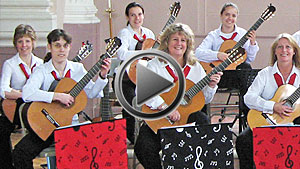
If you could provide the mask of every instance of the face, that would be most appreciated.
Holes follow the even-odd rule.
[[[220,17],[221,17],[222,26],[228,27],[229,28],[233,28],[237,20],[238,13],[237,9],[231,6],[227,6],[223,12]]]
[[[141,27],[143,23],[144,17],[144,15],[142,9],[139,7],[133,7],[129,9],[129,16],[127,16],[127,18],[129,22],[129,23],[133,29],[137,29]]]
[[[52,57],[52,60],[59,63],[62,62],[66,61],[68,57],[71,46],[71,44],[69,44],[61,37],[59,41],[52,42],[51,44],[48,44],[48,48],[50,49]]]
[[[27,36],[23,36],[23,37],[18,39],[16,42],[16,48],[20,56],[24,56],[31,55],[33,48],[33,43],[34,43],[31,38]]]
[[[176,59],[178,59],[184,56],[185,51],[186,53],[187,45],[187,39],[183,34],[179,34],[178,32],[176,33],[171,35],[169,40],[168,42],[168,46],[169,54],[175,58]]]
[[[290,63],[288,62],[292,63],[293,59],[293,55],[295,54],[294,49],[290,42],[285,38],[281,38],[278,42],[278,44],[275,49],[275,54],[277,58],[277,60],[280,64],[281,63],[285,62]]]

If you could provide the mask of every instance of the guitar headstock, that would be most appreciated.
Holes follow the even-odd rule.
[[[106,48],[106,52],[109,56],[110,57],[111,57],[116,54],[117,51],[122,44],[120,39],[117,37],[113,37],[115,38],[110,38],[105,40],[105,41],[107,44]]]
[[[266,10],[262,13],[261,18],[262,19],[265,21],[271,18],[274,14],[276,10],[276,9],[271,3]]]
[[[175,3],[170,6],[171,15],[177,17],[179,12],[181,8],[180,2],[176,1],[178,2],[173,2]]]
[[[78,52],[77,56],[81,59],[79,60],[82,60],[91,54],[93,49],[93,45],[87,40],[86,42],[82,42],[82,46]]]
[[[228,58],[231,62],[235,62],[239,60],[245,53],[245,49],[241,47],[235,49],[232,49],[230,52]]]

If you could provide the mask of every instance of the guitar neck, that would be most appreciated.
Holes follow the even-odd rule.
[[[101,114],[101,119],[104,121],[110,120],[111,116],[112,118],[112,113],[109,100],[109,84],[107,84],[103,90],[104,95],[105,96],[101,98],[101,108],[100,106]]]
[[[75,62],[79,62],[85,57],[81,57],[79,54],[73,58],[72,61]]]
[[[290,96],[286,99],[286,100],[290,101],[292,105],[299,99],[300,95],[300,87],[298,88],[297,88],[295,92]]]
[[[226,60],[216,67],[208,74],[201,80],[188,90],[187,90],[185,95],[190,99],[191,99],[198,93],[207,85],[211,82],[210,77],[211,76],[217,73],[218,72],[224,71],[232,62],[228,57]]]
[[[175,16],[171,15],[168,20],[167,22],[160,33],[161,34],[167,27],[168,26],[175,22],[176,18]],[[156,48],[155,49],[159,47],[157,46],[161,45],[157,42],[159,41],[155,41],[155,42],[152,48]]]
[[[109,57],[109,56],[107,53],[103,55],[100,59],[87,73],[74,87],[70,90],[70,95],[74,97],[75,98],[84,88],[95,75],[100,71],[103,60]]]
[[[257,30],[258,28],[264,21],[263,19],[259,18],[256,22],[247,32],[236,44],[233,48],[234,49],[239,48],[237,47],[242,47],[246,42],[248,40],[248,36],[251,31],[253,30]]]

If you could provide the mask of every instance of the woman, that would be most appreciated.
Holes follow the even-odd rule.
[[[169,26],[163,33],[160,38],[161,42],[159,49],[171,55],[179,64],[183,69],[191,69],[187,74],[186,78],[196,83],[206,76],[206,73],[193,54],[194,40],[194,35],[192,31],[188,25],[177,23]],[[145,169],[157,169],[161,168],[160,155],[159,157],[160,145],[160,140],[158,136],[145,124],[143,124],[140,129],[139,135],[136,142],[134,149],[137,157]],[[172,82],[174,78],[170,72],[167,67],[171,67],[166,63],[156,58],[149,62],[147,67]],[[208,103],[212,100],[217,88],[217,83],[219,82],[222,72],[218,73],[210,77],[211,81],[203,90],[205,98],[205,102]],[[189,118],[188,122],[192,122],[194,121],[198,124],[208,124],[208,118],[204,113],[199,111],[200,112],[193,113]],[[156,109],[160,110],[164,109],[165,105],[164,100],[159,96],[152,99],[145,104],[152,109]],[[176,110],[169,115],[169,120],[176,121],[180,120],[180,113]]]
[[[239,12],[237,5],[231,3],[225,3],[221,10],[220,14],[221,24],[218,29],[211,31],[199,46],[195,52],[196,57],[201,61],[210,63],[211,62],[219,60],[223,61],[227,59],[228,55],[227,53],[221,52],[219,51],[220,47],[224,41],[229,39],[237,42],[246,34],[246,30],[237,26],[236,23]],[[253,62],[259,49],[258,45],[256,41],[256,35],[255,31],[251,31],[248,38],[249,40],[243,46],[247,53],[247,58],[246,63],[240,65],[241,68],[245,67],[246,68],[252,68],[248,63]]]
[[[44,64],[38,67],[24,86],[22,97],[25,102],[37,101],[50,103],[54,101],[57,101],[66,106],[71,106],[74,102],[74,98],[68,93],[49,92],[50,86],[54,80],[63,78],[64,77],[68,77],[78,82],[87,72],[84,67],[83,64],[67,60],[71,46],[72,37],[63,30],[59,29],[55,29],[47,35],[48,44],[47,46],[51,53],[51,60]],[[14,163],[16,168],[27,168],[25,169],[33,168],[32,161],[43,149],[53,143],[53,136],[51,136],[45,141],[41,140],[34,132],[29,132],[15,147],[13,154]],[[86,85],[84,89],[88,97],[91,98],[102,96],[102,89],[104,88],[108,81],[106,77],[110,67],[110,59],[105,59],[100,71],[99,78],[95,82],[91,81]]]
[[[126,8],[125,13],[127,21],[127,27],[122,29],[117,36],[121,39],[122,45],[117,53],[118,58],[123,61],[127,59],[135,53],[136,53],[136,46],[142,42],[147,38],[155,39],[155,35],[150,29],[143,27],[144,15],[144,9],[139,3],[133,2],[128,4]],[[122,85],[124,93],[123,93],[129,104],[132,104],[132,101],[135,95],[135,83],[131,82],[126,74],[123,80]],[[127,132],[127,137],[130,142],[134,144],[134,134],[135,122],[135,118],[129,114],[123,109],[122,112],[124,118],[126,118]]]
[[[275,93],[280,85],[280,83],[276,83],[277,79],[281,80],[283,84],[287,84],[290,82],[294,81],[292,85],[298,87],[300,83],[300,61],[299,54],[300,50],[294,38],[290,34],[284,33],[278,36],[275,40],[272,45],[271,52],[271,65],[265,68],[260,71],[250,87],[244,97],[245,104],[251,109],[254,109],[266,113],[273,114],[273,113],[277,114],[283,118],[287,116],[293,112],[292,108],[284,105],[284,101],[278,103],[269,100],[273,98]],[[236,147],[240,162],[240,168],[247,169],[253,168],[253,145],[252,132],[250,128],[246,128],[237,138]]]
[[[31,74],[34,69],[41,64],[42,64],[42,60],[34,55],[32,52],[36,45],[37,36],[33,28],[29,25],[20,24],[16,27],[13,38],[13,44],[17,51],[17,54],[3,63],[2,70],[1,82],[0,87],[0,94],[3,99],[18,100],[18,104],[23,102],[21,98],[22,96],[22,88]],[[16,125],[20,126],[19,121],[18,113],[15,113],[14,124],[12,124],[3,113],[0,117],[0,150],[0,163],[3,168],[12,168],[10,137],[11,133],[14,129]]]

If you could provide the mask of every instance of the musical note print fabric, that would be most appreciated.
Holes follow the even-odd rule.
[[[172,128],[164,129],[160,129],[159,132],[161,140],[161,145],[163,154],[162,157],[163,165],[165,169],[234,169],[233,154],[233,146],[232,133],[229,124],[212,124],[210,125],[204,125],[189,127]]]
[[[290,126],[288,127],[284,126],[276,127],[259,127],[253,129],[253,154],[255,163],[257,169],[300,169],[300,126]]]
[[[89,124],[73,127],[63,129],[55,130],[54,134],[55,140],[56,161],[58,169],[125,169],[128,165],[127,156],[126,133],[126,122],[125,118],[120,120],[115,120]]]

